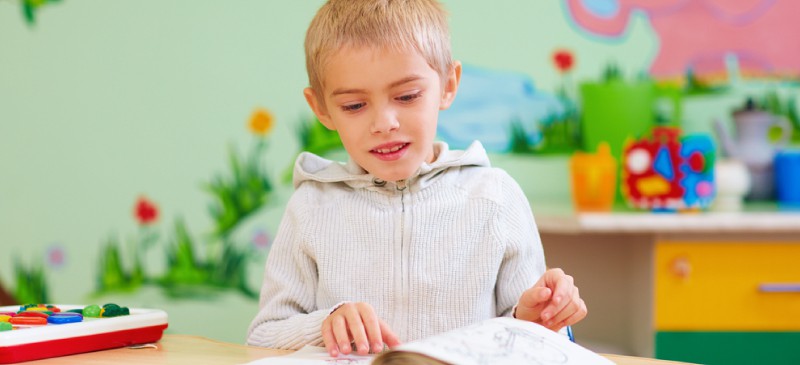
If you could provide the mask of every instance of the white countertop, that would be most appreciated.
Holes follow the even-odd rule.
[[[559,215],[537,214],[536,219],[539,230],[546,233],[700,233],[716,232],[721,233],[734,233],[738,232],[747,233],[800,233],[800,212],[718,212],[674,213],[623,212],[619,213],[581,213],[569,215]]]
[[[656,213],[616,207],[614,211],[609,213],[576,213],[571,205],[560,202],[540,201],[532,204],[539,231],[545,233],[573,234],[590,233],[773,233],[790,234],[797,233],[800,239],[800,211],[780,211],[774,203],[757,203],[747,205],[744,211],[734,212],[706,211],[698,212]]]

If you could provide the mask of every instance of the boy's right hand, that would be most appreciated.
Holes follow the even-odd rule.
[[[384,344],[393,347],[400,344],[399,340],[386,323],[379,319],[371,305],[364,302],[351,302],[343,304],[327,317],[322,324],[322,335],[326,349],[332,357],[336,357],[339,353],[348,354],[352,351],[351,343],[355,344],[358,355],[367,355],[370,351],[377,353],[383,350]]]

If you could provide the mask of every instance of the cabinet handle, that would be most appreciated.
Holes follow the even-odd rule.
[[[691,273],[692,269],[691,263],[688,257],[684,256],[678,256],[673,259],[671,263],[670,268],[671,272],[676,276],[682,279],[687,279]]]
[[[760,283],[759,286],[759,291],[766,293],[800,293],[800,283]]]

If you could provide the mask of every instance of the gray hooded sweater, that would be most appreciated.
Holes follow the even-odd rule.
[[[375,178],[351,161],[346,164],[330,161],[309,153],[301,153],[296,162],[294,172],[295,191],[288,203],[266,263],[259,310],[249,329],[247,344],[273,348],[298,349],[305,345],[323,346],[321,326],[325,318],[343,302],[366,302],[373,306],[377,315],[387,323],[403,342],[414,340],[497,316],[509,316],[523,291],[532,286],[545,271],[543,250],[528,201],[517,183],[503,170],[490,167],[487,154],[478,141],[463,151],[449,150],[446,144],[439,142],[434,145],[435,161],[422,165],[416,175],[404,181],[386,182]]]

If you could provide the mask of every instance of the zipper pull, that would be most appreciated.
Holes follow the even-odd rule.
[[[398,180],[396,183],[396,188],[397,190],[402,192],[403,191],[407,188],[407,181],[405,180]]]

